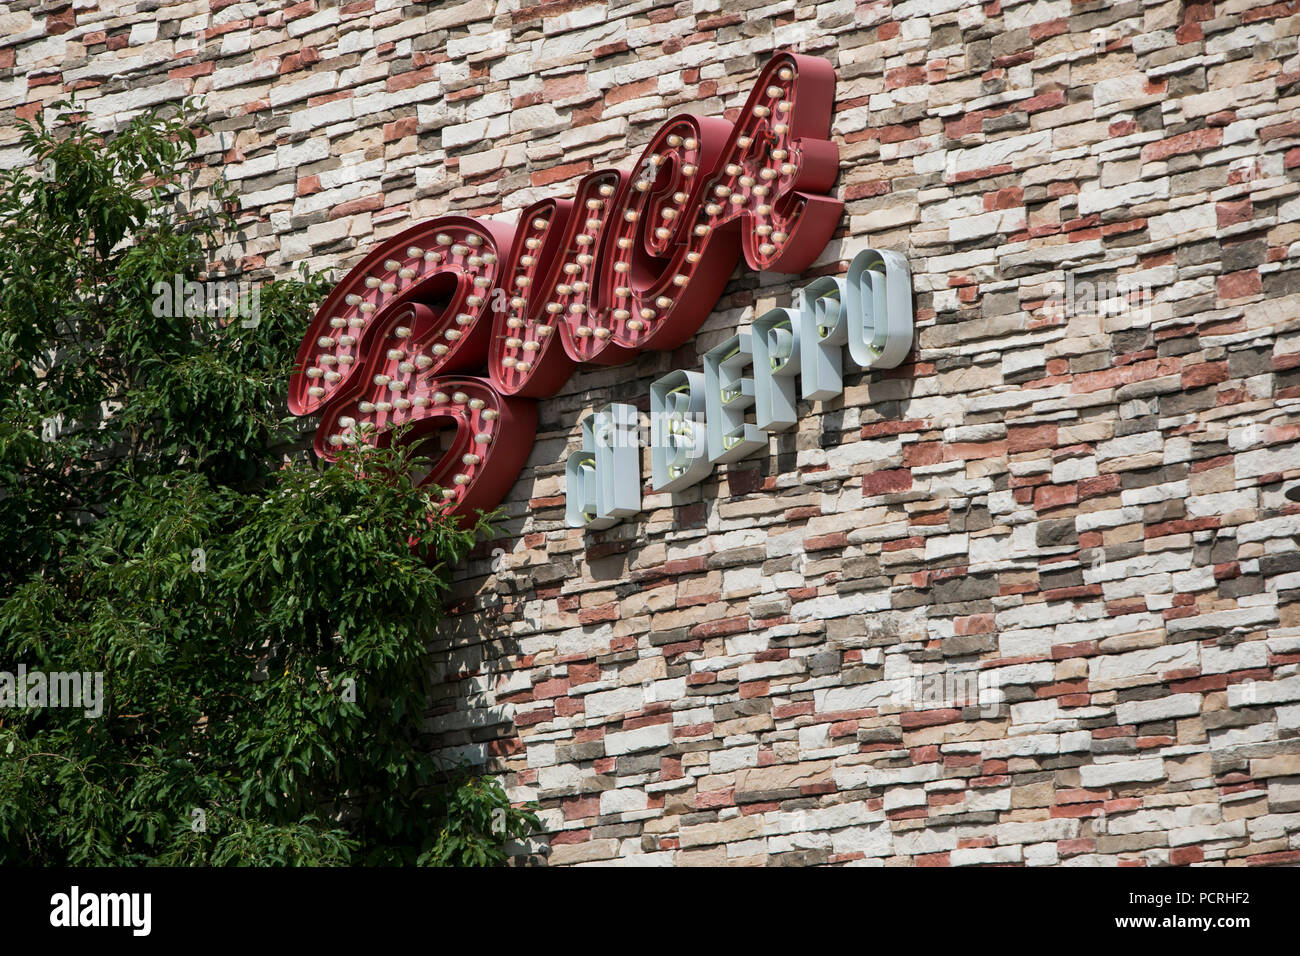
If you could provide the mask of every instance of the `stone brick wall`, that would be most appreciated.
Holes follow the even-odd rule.
[[[566,194],[588,169],[627,164],[672,110],[718,115],[741,105],[759,66],[777,45],[828,58],[837,67],[843,229],[806,276],[738,274],[692,345],[617,369],[582,370],[541,406],[541,430],[527,469],[507,502],[507,534],[464,568],[453,625],[435,649],[442,683],[429,720],[452,752],[490,761],[518,799],[539,799],[548,833],[532,850],[550,863],[1237,864],[1300,862],[1300,508],[1283,494],[1300,476],[1300,54],[1300,3],[1229,2],[749,2],[640,0],[468,3],[10,0],[0,11],[0,167],[22,162],[13,122],[74,89],[105,125],[146,106],[204,93],[215,134],[202,142],[206,182],[224,174],[242,190],[245,231],[231,255],[253,277],[355,262],[373,242],[434,214],[508,215],[543,195]],[[696,368],[704,351],[866,245],[905,252],[913,271],[918,328],[915,355],[893,372],[849,375],[842,400],[802,405],[798,429],[679,498],[647,495],[641,518],[587,536],[563,526],[563,459],[580,444],[579,418],[604,401],[648,402],[649,382],[671,368]],[[1121,280],[1150,294],[1092,307],[1089,291]],[[959,677],[989,691],[976,702],[950,685]]]

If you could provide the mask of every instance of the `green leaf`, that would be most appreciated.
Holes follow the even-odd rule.
[[[505,842],[537,828],[530,810],[511,807],[501,785],[469,767],[447,766],[427,750],[421,732],[429,694],[426,650],[441,619],[451,571],[491,523],[467,531],[431,516],[431,498],[408,481],[409,449],[359,449],[327,469],[302,449],[312,424],[285,417],[282,403],[300,339],[329,278],[306,270],[260,285],[262,320],[253,330],[158,306],[158,289],[194,282],[236,234],[238,212],[226,182],[199,188],[199,101],[143,113],[108,138],[95,133],[81,105],[70,99],[48,128],[43,114],[17,124],[17,137],[36,164],[0,172],[0,361],[7,373],[0,418],[0,659],[103,676],[103,712],[95,719],[71,709],[7,712],[0,726],[0,865],[348,865],[363,864],[498,865],[507,861]],[[343,678],[355,680],[356,702],[341,699]],[[507,814],[505,833],[491,830],[497,809]]]

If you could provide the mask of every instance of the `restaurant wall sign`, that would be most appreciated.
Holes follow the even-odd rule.
[[[410,424],[405,441],[443,436],[443,451],[423,483],[439,487],[445,511],[460,518],[497,505],[513,486],[534,443],[537,423],[536,400],[558,392],[578,364],[626,364],[640,351],[673,349],[691,338],[710,314],[741,255],[753,270],[802,273],[824,249],[839,221],[843,203],[827,195],[837,174],[838,150],[829,137],[834,91],[834,71],[825,60],[782,51],[765,66],[735,123],[712,117],[674,116],[653,135],[632,172],[602,169],[583,176],[572,199],[544,198],[525,209],[515,224],[448,214],[413,226],[372,250],[327,296],[308,328],[289,387],[289,409],[296,415],[321,414],[314,448],[330,461],[346,446],[389,442],[394,426]],[[843,351],[861,368],[895,366],[908,354],[912,338],[911,286],[906,264],[899,254],[866,250],[855,257],[845,278],[822,277],[804,289],[797,307],[772,310],[705,356],[703,372],[677,370],[651,385],[652,489],[673,492],[703,479],[716,463],[734,461],[767,446],[766,435],[794,425],[796,375],[805,399],[829,399],[840,392]],[[600,408],[583,423],[583,448],[567,461],[568,521],[573,526],[602,527],[640,509],[639,451],[629,437],[628,405]]]

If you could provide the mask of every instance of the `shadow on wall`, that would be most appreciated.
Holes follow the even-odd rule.
[[[427,724],[443,754],[503,775],[513,798],[524,792],[541,796],[545,813],[563,818],[563,800],[600,794],[600,778],[631,758],[659,765],[660,753],[607,757],[599,723],[583,735],[585,696],[569,697],[570,686],[630,692],[626,713],[639,719],[669,713],[691,695],[683,677],[680,693],[668,693],[664,662],[704,645],[691,631],[721,614],[722,577],[730,571],[755,578],[749,613],[759,622],[752,637],[766,646],[773,626],[804,630],[787,617],[794,594],[805,587],[805,566],[818,558],[798,545],[773,556],[762,542],[715,551],[707,539],[727,532],[728,512],[761,500],[788,499],[776,516],[819,510],[809,502],[847,490],[861,494],[860,476],[831,477],[827,457],[840,448],[861,448],[860,434],[892,434],[891,424],[907,420],[916,382],[906,371],[873,373],[846,366],[843,393],[826,402],[799,401],[799,425],[773,436],[766,454],[721,466],[700,483],[606,530],[581,533],[563,525],[563,460],[576,441],[583,410],[611,389],[644,397],[640,384],[689,359],[690,346],[673,354],[649,354],[630,366],[575,377],[585,390],[544,402],[538,441],[523,475],[508,498],[500,537],[475,548],[458,582],[447,620],[430,647],[435,677]],[[675,612],[683,623],[650,632],[648,639],[657,656],[640,659],[636,637],[619,634],[626,620]],[[553,744],[531,737],[535,724],[575,717],[580,728]],[[863,587],[881,583],[875,559],[845,568],[845,578],[861,578]],[[836,659],[841,635],[826,631],[799,640],[822,645],[819,659]],[[529,862],[542,862],[547,852],[543,836],[529,847]],[[777,591],[758,593],[762,578],[777,582]],[[878,681],[884,674],[870,667],[857,676]],[[533,684],[538,667],[548,665],[549,679]],[[649,449],[643,449],[643,480],[649,482]],[[688,574],[691,594],[680,594],[676,585]],[[897,642],[907,638],[891,631],[876,638]],[[542,563],[518,565],[539,553],[546,554]]]

